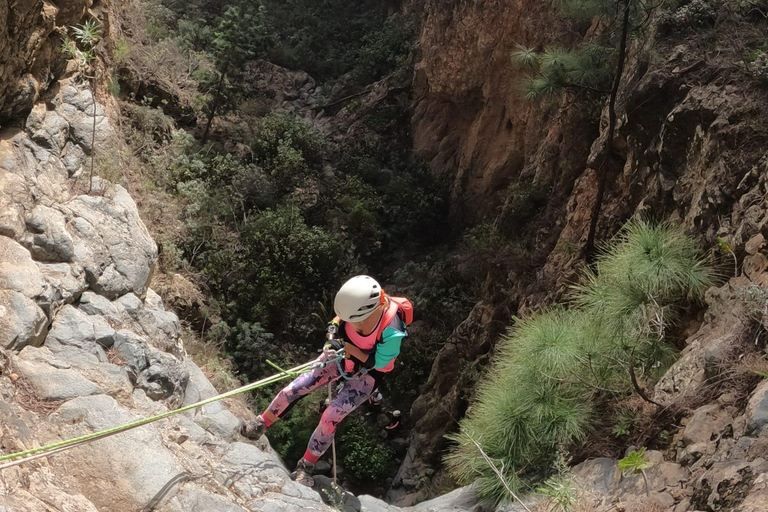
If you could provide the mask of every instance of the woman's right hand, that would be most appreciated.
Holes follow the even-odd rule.
[[[322,360],[326,361],[334,359],[337,357],[337,353],[335,349],[329,344],[326,344],[323,348]]]

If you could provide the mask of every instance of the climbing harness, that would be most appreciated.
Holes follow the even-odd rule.
[[[337,358],[336,363],[340,374],[345,381],[356,380],[360,379],[363,376],[369,371],[365,368],[361,368],[359,372],[351,375],[344,371],[342,364],[342,360],[338,359]]]
[[[201,401],[173,410],[168,411],[154,416],[78,437],[53,443],[35,448],[0,456],[0,462],[6,462],[0,465],[1,470],[62,452],[88,443],[124,432],[188,411],[269,385],[284,379],[297,376],[303,371],[315,367],[318,361],[312,361],[287,370],[280,369],[276,364],[266,361],[272,366],[278,369],[280,373],[271,376]]]

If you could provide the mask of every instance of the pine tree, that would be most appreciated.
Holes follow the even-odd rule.
[[[671,348],[665,335],[677,309],[692,299],[700,299],[713,280],[713,272],[702,258],[694,241],[672,224],[655,224],[633,219],[628,223],[597,258],[594,270],[586,273],[576,287],[569,308],[561,306],[515,321],[497,351],[493,365],[476,390],[476,398],[460,425],[460,432],[449,436],[455,443],[445,460],[450,473],[462,484],[472,484],[482,497],[495,501],[510,500],[510,490],[529,490],[532,486],[548,479],[562,454],[575,444],[585,441],[598,424],[608,422],[616,413],[617,400],[635,391],[643,396],[634,372],[650,380],[672,362]]]
[[[227,82],[241,73],[243,66],[248,60],[264,56],[271,42],[271,36],[265,21],[265,8],[260,5],[253,8],[249,2],[244,2],[240,5],[230,6],[224,13],[214,34],[213,51],[218,75],[212,98],[205,109],[208,117],[203,135],[203,143],[207,142],[210,129],[213,119],[227,103],[232,103],[236,93],[236,88],[232,85],[228,86]]]

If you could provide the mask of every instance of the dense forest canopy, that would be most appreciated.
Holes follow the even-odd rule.
[[[182,272],[201,287],[209,298],[203,319],[193,322],[209,346],[220,346],[244,378],[254,379],[272,371],[266,360],[287,365],[314,355],[322,343],[326,323],[332,318],[332,295],[344,280],[360,272],[375,275],[393,292],[409,295],[418,309],[419,326],[412,330],[408,346],[391,377],[381,384],[392,406],[407,410],[427,376],[435,353],[469,309],[482,266],[466,264],[473,256],[467,252],[451,266],[446,261],[455,246],[466,242],[448,224],[448,191],[410,147],[410,94],[391,94],[370,105],[363,105],[357,94],[375,82],[408,78],[418,20],[374,1],[231,2],[148,0],[143,3],[146,52],[166,51],[165,57],[195,63],[190,86],[180,93],[201,120],[195,130],[175,130],[164,112],[174,115],[168,103],[148,94],[123,108],[130,121],[125,134],[144,165],[150,168],[155,194],[165,194],[178,208],[172,230],[156,226],[164,272]],[[313,106],[302,110],[268,108],[271,97],[248,80],[248,67],[261,58],[295,71],[308,72],[319,84],[311,91]],[[291,462],[300,455],[301,444],[295,437],[307,437],[315,425],[316,408],[308,402],[271,431],[274,443]],[[357,128],[347,136],[324,132],[312,120],[326,103],[349,96],[330,113],[343,109]],[[145,53],[132,49],[129,58],[144,66]],[[173,62],[164,62],[158,73],[174,68]],[[259,407],[270,395],[270,389],[259,397]],[[393,461],[382,456],[380,471]],[[365,424],[351,429],[362,436]]]

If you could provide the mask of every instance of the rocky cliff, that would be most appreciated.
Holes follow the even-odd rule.
[[[86,154],[90,153],[90,129],[95,108],[98,147],[108,144],[111,130],[102,105],[93,103],[90,93],[74,78],[62,77],[31,109],[22,129],[7,128],[0,132],[0,174],[2,186],[2,218],[0,292],[4,362],[0,384],[2,396],[2,450],[8,453],[118,425],[218,394],[199,367],[186,357],[176,316],[163,308],[162,301],[148,286],[158,251],[126,190],[97,178],[89,194],[87,179],[81,181]],[[238,439],[239,420],[221,403],[3,472],[1,506],[14,511],[161,510],[330,510],[315,492],[293,483],[279,459],[265,445],[260,447]]]
[[[416,95],[413,128],[415,146],[453,187],[453,213],[458,223],[489,221],[528,247],[524,264],[514,262],[489,274],[481,300],[437,355],[428,383],[411,411],[414,421],[409,450],[389,497],[404,502],[426,495],[426,491],[402,497],[422,488],[425,473],[441,483],[440,458],[446,445],[442,435],[452,430],[468,406],[469,368],[485,365],[511,314],[524,314],[561,298],[583,264],[582,254],[596,193],[596,176],[591,166],[605,146],[606,111],[600,118],[585,114],[590,110],[568,91],[537,104],[524,101],[517,89],[521,72],[509,59],[517,43],[536,48],[569,43],[579,36],[575,28],[555,19],[546,2],[447,2],[435,1],[411,3],[424,19],[414,85]],[[651,37],[656,57],[652,62],[634,56],[623,81],[618,102],[619,128],[614,139],[608,190],[598,229],[599,238],[606,239],[631,215],[644,214],[681,223],[715,253],[719,238],[734,252],[726,273],[733,275],[733,258],[738,260],[736,272],[765,268],[761,259],[742,261],[749,240],[765,231],[767,207],[765,202],[767,91],[760,75],[743,63],[745,51],[765,34],[764,18],[721,13],[723,23],[697,31],[684,24]],[[706,325],[718,348],[702,349],[694,337],[678,340],[685,357],[662,381],[659,396],[690,372],[696,374],[695,394],[715,370],[702,370],[702,359],[711,362],[711,351],[738,351],[739,326],[754,325],[747,316],[713,317]],[[521,221],[512,207],[522,183],[547,196],[534,215]],[[740,404],[728,414],[743,415],[745,404]],[[711,504],[699,510],[727,510]],[[685,369],[692,359],[698,362],[695,369]]]

